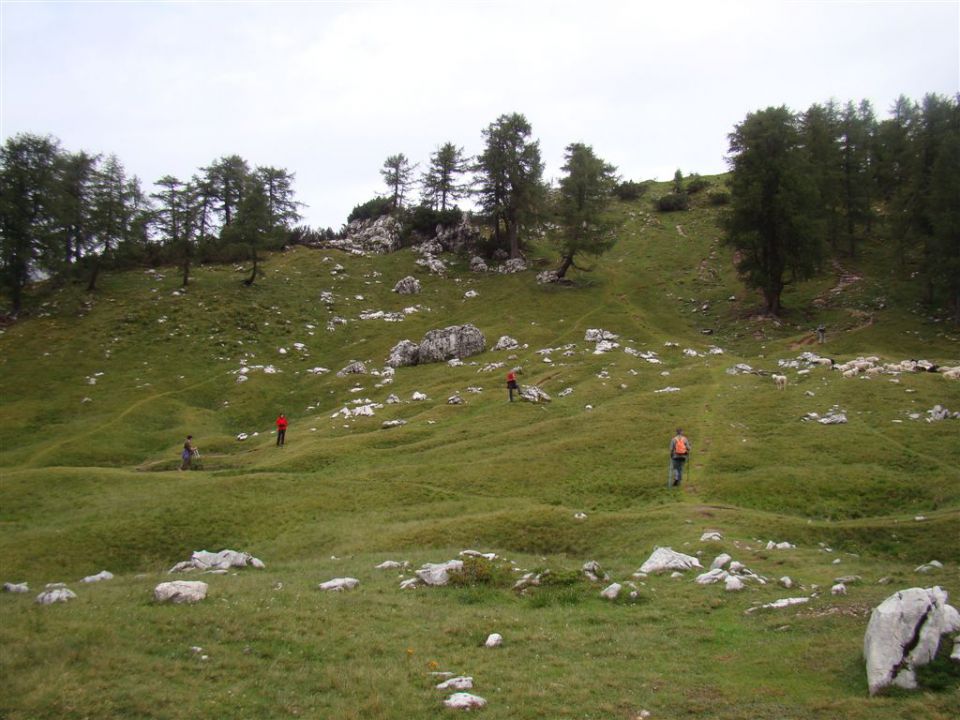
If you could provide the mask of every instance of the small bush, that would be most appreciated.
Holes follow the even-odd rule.
[[[393,203],[391,198],[383,197],[376,197],[354,207],[348,217],[347,222],[349,223],[355,220],[366,220],[375,219],[392,212],[394,208]]]
[[[629,201],[636,200],[643,196],[649,188],[649,183],[645,182],[624,181],[618,184],[614,189],[614,193],[621,201]]]
[[[689,180],[686,188],[686,192],[692,195],[700,192],[712,186],[708,180],[699,176],[692,176]]]
[[[730,200],[730,196],[729,192],[720,190],[712,191],[707,195],[708,201],[711,205],[720,206],[729,204]]]
[[[516,580],[511,566],[503,561],[491,561],[486,558],[477,556],[466,556],[463,561],[463,568],[458,571],[450,571],[449,576],[451,586],[465,587],[481,585],[506,588],[512,587]]]
[[[657,203],[657,209],[663,212],[670,212],[674,211],[687,210],[689,206],[689,197],[684,193],[670,193],[661,197]]]
[[[442,211],[431,208],[421,205],[414,208],[406,214],[403,224],[405,230],[418,233],[432,238],[438,225],[445,227],[452,227],[457,225],[461,222],[463,214],[459,208],[452,208]]]

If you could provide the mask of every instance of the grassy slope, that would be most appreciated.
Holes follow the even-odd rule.
[[[715,718],[952,716],[958,691],[867,701],[859,652],[867,611],[892,591],[874,581],[888,575],[897,587],[940,584],[956,595],[960,532],[960,452],[955,423],[926,424],[905,418],[939,403],[960,409],[960,388],[933,374],[851,381],[823,369],[791,378],[787,392],[777,394],[768,378],[724,372],[739,361],[767,370],[804,350],[819,317],[830,325],[829,352],[839,359],[868,354],[960,364],[957,333],[908,309],[914,288],[883,274],[879,250],[858,261],[864,278],[818,312],[811,302],[836,284],[831,275],[790,289],[786,322],[779,326],[749,317],[755,300],[738,288],[711,209],[657,217],[636,204],[621,207],[625,221],[620,244],[573,288],[536,287],[530,275],[477,277],[460,264],[446,280],[420,274],[409,251],[372,259],[298,248],[268,259],[265,279],[248,289],[229,266],[198,269],[188,294],[176,295],[177,273],[110,275],[92,304],[76,287],[55,292],[41,315],[11,326],[0,339],[0,554],[4,581],[69,581],[105,568],[122,575],[111,584],[77,588],[81,598],[66,607],[38,608],[22,596],[0,596],[4,715],[10,717],[192,717],[211,707],[236,717],[404,717],[442,714],[425,672],[430,661],[475,676],[491,717],[630,717],[644,706],[664,718],[704,712]],[[842,573],[865,577],[845,599],[819,598],[805,611],[743,616],[746,607],[790,594],[769,585],[736,595],[667,578],[650,578],[636,603],[606,604],[590,589],[547,591],[526,599],[485,587],[400,594],[395,577],[371,569],[388,555],[420,562],[445,560],[466,546],[497,550],[525,565],[574,569],[597,558],[617,580],[627,579],[657,544],[695,551],[706,528],[722,529],[726,541],[702,547],[706,562],[723,549],[762,574],[829,586]],[[393,343],[463,321],[478,325],[491,345],[504,333],[526,345],[514,362],[556,399],[548,405],[506,404],[502,371],[477,372],[509,354],[489,351],[461,366],[401,368],[390,386],[371,376],[338,378],[333,373],[354,359],[379,369]],[[148,600],[163,570],[198,549],[244,549],[267,561],[268,571],[211,578],[211,600],[195,608],[156,608]],[[692,477],[682,492],[667,491],[665,446],[680,423],[696,444]],[[616,351],[596,356],[582,337],[591,326],[618,332],[623,345],[661,353],[662,366]],[[357,397],[381,402],[393,391],[405,401],[354,421],[330,415]],[[174,473],[179,443],[192,432],[204,453],[204,472]],[[836,404],[848,411],[849,425],[827,427],[798,422],[799,415]],[[361,592],[329,598],[314,585],[339,574],[361,578]],[[356,319],[362,309],[398,310],[414,303],[423,308],[400,323]],[[272,420],[281,409],[291,418],[287,449],[273,448]],[[420,275],[425,291],[413,299],[390,292],[397,278]],[[241,358],[281,370],[235,383]],[[935,557],[948,564],[936,577],[915,576],[912,567]],[[477,646],[493,630],[509,638],[502,652],[487,653]],[[788,554],[762,550],[769,538],[799,544]],[[687,358],[680,348],[704,350],[714,343],[726,354]],[[571,357],[555,351],[549,365],[536,350],[575,344]],[[331,333],[324,328],[333,313],[351,320]],[[332,312],[318,300],[322,289],[337,294]],[[194,644],[212,649],[205,663],[188,651]],[[381,431],[381,421],[397,417],[410,424]],[[319,377],[305,371],[318,364],[335,371]],[[430,396],[424,403],[408,401],[416,389]],[[459,390],[466,405],[445,404]],[[239,444],[237,432],[261,433]],[[668,384],[681,392],[654,394]]]

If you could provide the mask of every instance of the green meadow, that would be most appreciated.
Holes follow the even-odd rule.
[[[615,207],[623,222],[615,249],[572,274],[571,286],[537,286],[534,274],[557,264],[556,253],[545,239],[531,245],[527,273],[470,273],[467,257],[450,256],[447,277],[426,274],[411,249],[369,258],[298,246],[267,257],[260,280],[245,288],[248,266],[197,266],[184,292],[176,267],[105,275],[95,296],[78,285],[35,289],[27,314],[0,334],[0,582],[29,582],[29,594],[0,593],[0,717],[12,720],[78,718],[427,718],[448,716],[434,671],[471,675],[486,718],[651,718],[945,720],[960,716],[960,672],[945,659],[933,664],[916,690],[869,698],[861,651],[870,610],[898,589],[939,585],[960,603],[960,421],[925,422],[935,404],[960,412],[960,385],[932,372],[847,379],[830,368],[786,369],[788,387],[777,392],[769,375],[807,350],[842,361],[862,356],[960,365],[960,330],[918,306],[919,289],[877,237],[854,262],[842,256],[815,280],[788,286],[780,321],[757,316],[758,298],[739,284],[713,206],[657,214],[646,198]],[[354,360],[381,374],[391,347],[404,338],[418,342],[428,330],[467,322],[484,332],[488,350],[453,367],[446,363],[400,368],[389,383],[383,374],[336,376]],[[658,545],[699,556],[705,568],[723,551],[769,581],[734,593],[668,575],[631,577]],[[422,563],[450,561],[466,548],[499,555],[446,588],[398,588]],[[168,575],[168,569],[198,549],[248,551],[267,565],[218,575]],[[155,585],[175,578],[209,582],[208,599],[191,606],[158,605],[151,596]],[[679,425],[694,443],[689,476],[679,488],[667,488],[669,441]],[[512,366],[553,398],[549,403],[508,402],[504,376]],[[609,602],[578,571],[591,559],[634,593]],[[65,605],[39,606],[32,599],[50,582],[65,582],[79,597]],[[518,594],[511,562],[524,571],[550,570],[555,582]],[[619,334],[619,347],[598,355],[583,336],[593,327]],[[180,447],[190,433],[201,451],[201,469],[178,472]],[[317,585],[336,576],[361,580],[352,592],[323,593]],[[414,308],[401,322],[359,318],[362,311]],[[849,418],[838,426],[800,420],[836,406]],[[285,448],[276,448],[272,422],[281,411],[291,420]],[[391,289],[406,274],[421,279],[421,295],[399,296]],[[803,596],[810,602],[786,609],[746,611],[781,598]],[[382,404],[372,417],[342,417],[357,401]],[[837,577],[859,575],[844,597],[830,594]],[[412,563],[406,573],[374,568],[388,558]],[[87,586],[79,578],[107,569],[116,579]],[[521,343],[517,351],[490,350],[503,334]],[[835,292],[841,270],[860,277]],[[944,567],[923,575],[914,569],[933,559]],[[495,631],[505,638],[499,649],[482,646]],[[814,328],[824,322],[827,344],[816,345]],[[794,550],[766,550],[768,541],[793,543]],[[722,533],[721,541],[700,542],[708,529]],[[776,583],[784,575],[800,585],[788,591]],[[764,374],[727,372],[740,363]]]

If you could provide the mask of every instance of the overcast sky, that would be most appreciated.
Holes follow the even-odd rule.
[[[166,173],[185,179],[223,155],[239,154],[251,164],[281,167],[296,174],[295,190],[307,224],[339,229],[353,206],[385,191],[379,171],[386,157],[401,152],[422,168],[439,145],[450,140],[472,155],[482,150],[482,130],[504,113],[523,112],[540,142],[548,179],[559,177],[565,145],[583,141],[628,179],[669,179],[676,169],[708,175],[726,171],[727,134],[751,111],[782,103],[799,112],[815,102],[869,99],[881,120],[900,93],[918,101],[926,93],[960,93],[960,1],[860,2],[584,1],[360,2],[1,2],[0,133],[3,140],[19,132],[52,134],[70,151],[115,154],[148,191]]]

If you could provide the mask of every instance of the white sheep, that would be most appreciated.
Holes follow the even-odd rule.
[[[774,374],[772,377],[778,390],[784,390],[787,384],[787,376],[778,374]]]

